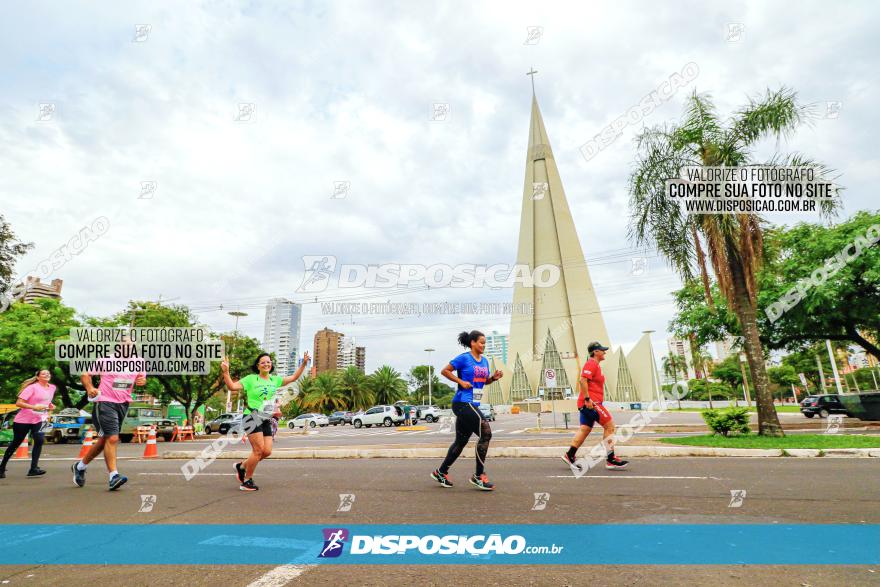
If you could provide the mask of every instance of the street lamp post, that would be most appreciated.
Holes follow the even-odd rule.
[[[235,341],[236,341],[238,333],[238,321],[240,317],[244,317],[248,315],[247,313],[239,311],[230,311],[227,315],[233,316],[235,320],[234,325],[234,336],[229,354],[230,356],[234,350]],[[227,388],[226,411],[229,412],[232,410],[231,399],[231,391]]]
[[[428,377],[428,389],[429,397],[428,406],[432,406],[432,375],[431,354],[435,349],[431,348],[427,348],[423,350],[428,353],[428,370],[429,368]]]

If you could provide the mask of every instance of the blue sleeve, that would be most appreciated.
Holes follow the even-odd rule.
[[[460,372],[466,365],[466,358],[464,353],[456,357],[450,361],[450,365],[452,366],[455,371]]]

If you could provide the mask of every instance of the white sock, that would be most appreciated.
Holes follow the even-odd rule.
[[[110,479],[114,478],[113,477],[118,475],[118,471],[116,470],[112,470],[114,471],[110,471],[109,474]]]
[[[86,464],[85,464],[81,461],[79,461],[76,466],[78,471],[79,470],[82,471],[86,470],[87,466]]]

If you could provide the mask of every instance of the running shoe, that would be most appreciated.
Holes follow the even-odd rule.
[[[606,469],[611,470],[621,470],[626,468],[628,464],[628,461],[622,460],[616,457],[606,460]]]
[[[86,470],[79,470],[77,467],[78,462],[71,465],[71,469],[73,473],[73,481],[77,487],[82,487],[85,485],[85,478]]]
[[[438,482],[442,487],[453,487],[453,484],[447,475],[436,470],[431,473],[431,478]]]
[[[126,476],[119,474],[112,477],[109,481],[109,490],[114,491],[126,483],[128,480]]]
[[[46,471],[41,469],[38,467],[34,468],[31,468],[27,474],[28,477],[34,477],[43,475],[47,472]]]
[[[248,479],[240,484],[240,491],[256,491],[260,488],[254,484],[253,479]]]
[[[234,466],[238,480],[239,480],[240,484],[243,484],[245,480],[245,469],[241,465],[243,464],[240,462],[236,462]]]
[[[492,491],[495,487],[493,483],[489,482],[488,476],[484,473],[479,476],[473,475],[470,479],[470,483],[479,489],[485,491]]]

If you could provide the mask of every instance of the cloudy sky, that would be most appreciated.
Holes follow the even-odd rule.
[[[107,315],[122,309],[128,299],[164,299],[192,306],[213,329],[232,329],[228,310],[248,311],[239,328],[262,339],[264,301],[279,296],[305,302],[302,341],[308,349],[315,331],[329,325],[366,345],[368,370],[386,362],[402,370],[424,360],[426,347],[434,347],[436,366],[455,354],[455,334],[463,329],[507,332],[510,319],[504,315],[407,317],[323,315],[321,300],[509,302],[511,290],[327,290],[315,296],[296,293],[304,274],[303,256],[334,256],[339,263],[495,264],[515,262],[531,91],[526,71],[537,68],[536,89],[559,168],[613,343],[629,348],[646,328],[656,330],[655,347],[663,346],[677,280],[654,253],[636,251],[627,239],[627,181],[634,155],[632,140],[639,128],[677,120],[687,92],[710,92],[721,112],[727,114],[767,88],[792,87],[803,103],[815,105],[816,118],[786,142],[760,144],[756,159],[779,152],[802,152],[836,169],[846,190],[843,217],[876,205],[877,161],[877,51],[878,9],[870,2],[839,4],[830,12],[827,3],[753,2],[586,3],[238,2],[34,2],[6,9],[0,27],[0,192],[2,211],[20,237],[36,247],[16,268],[24,275],[99,216],[108,218],[110,229],[51,275],[64,279],[64,300],[88,315]],[[588,162],[578,148],[690,62],[698,65],[698,76]],[[634,276],[632,258],[647,257],[647,272]],[[337,182],[348,182],[344,197],[333,197]],[[434,115],[434,104],[449,104],[446,117]],[[787,223],[811,217],[775,217]]]

